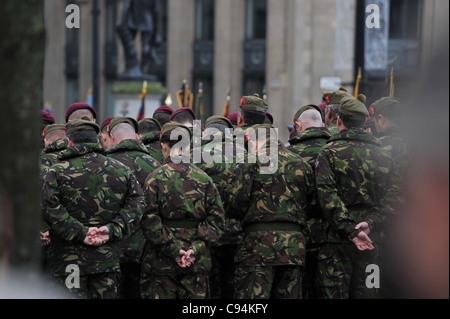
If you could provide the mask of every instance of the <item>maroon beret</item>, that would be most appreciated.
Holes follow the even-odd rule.
[[[233,125],[237,125],[237,117],[239,112],[234,112],[227,116],[227,118],[231,121]]]
[[[160,113],[162,113],[173,114],[174,110],[168,106],[164,105],[165,106],[162,106],[155,110],[153,114]]]
[[[178,109],[172,113],[172,114],[169,120],[172,121],[173,117],[182,112],[186,112],[190,113],[194,120],[196,120],[196,116],[194,112],[191,108],[187,107],[183,107],[183,108]]]
[[[57,123],[56,122],[54,116],[49,112],[44,110],[40,110],[41,114],[42,124],[48,125]]]
[[[82,109],[86,109],[91,111],[92,112],[95,119],[97,118],[97,113],[95,109],[90,105],[86,103],[75,103],[71,105],[70,105],[66,112],[66,116],[65,114],[66,120],[66,124],[71,114],[78,110]]]
[[[111,121],[116,117],[109,117],[105,119],[104,120],[101,125],[100,127],[100,131],[104,131],[103,130],[107,125],[111,123]]]
[[[318,106],[323,112],[326,108],[326,102],[324,102],[320,104]]]

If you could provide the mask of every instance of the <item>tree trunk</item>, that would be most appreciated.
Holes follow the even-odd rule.
[[[35,278],[40,269],[41,249],[39,238],[39,227],[41,223],[39,177],[39,159],[41,126],[42,93],[45,44],[45,31],[43,13],[43,0],[3,0],[0,6],[0,112],[1,116],[0,131],[1,154],[0,159],[0,277],[10,278],[10,275],[20,271],[22,278],[29,276]]]

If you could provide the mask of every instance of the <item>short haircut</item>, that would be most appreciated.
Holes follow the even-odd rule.
[[[81,130],[79,131],[75,131],[67,134],[67,138],[71,140],[74,144],[89,143],[98,143],[98,137],[95,131],[93,130]]]
[[[253,126],[254,125],[260,124],[264,124],[266,119],[266,114],[262,112],[256,111],[254,110],[240,109],[240,113],[243,117],[245,125]]]
[[[136,134],[136,130],[135,129],[131,124],[125,123],[120,123],[116,125],[115,125],[110,132],[110,134],[114,134],[117,132],[125,133],[129,133]]]
[[[228,129],[230,128],[226,125],[218,123],[212,123],[205,128],[205,133],[210,135],[209,130],[214,130],[214,129],[219,131],[223,133],[226,133],[226,129]]]
[[[192,125],[194,124],[194,119],[190,113],[186,111],[181,111],[173,116],[172,119],[173,122],[179,123],[181,124],[188,123]]]
[[[339,104],[329,104],[327,105],[327,109],[330,108],[333,113],[332,113],[334,117],[336,117],[338,113],[339,108]]]
[[[183,140],[188,142],[187,146],[189,145],[191,138],[190,132],[185,129],[181,128],[171,130],[164,133],[161,137],[160,142],[166,144],[171,148],[178,143]],[[171,135],[174,130],[178,135],[179,136],[175,135],[176,137],[177,138],[171,139]]]
[[[323,123],[322,121],[322,117],[319,111],[318,111],[314,109],[310,109],[305,111],[304,111],[297,120],[301,122],[305,125],[309,127],[321,127]]]
[[[161,128],[164,124],[169,123],[171,115],[171,114],[163,112],[158,112],[153,115],[153,119],[157,120],[161,125]]]
[[[66,133],[64,129],[60,130],[56,130],[52,131],[45,136],[45,140],[46,139],[49,141],[53,142],[59,139],[62,139],[66,137]]]
[[[69,116],[68,121],[69,119],[69,121],[77,119],[82,119],[83,116],[87,116],[89,117],[91,121],[95,118],[93,112],[87,109],[80,109],[75,111]]]
[[[347,129],[354,128],[362,128],[365,126],[366,122],[366,118],[364,117],[358,117],[350,116],[342,114],[339,114],[339,116],[342,121],[344,125]]]
[[[154,122],[150,121],[141,121],[139,124],[139,133],[142,135],[154,132],[159,132],[160,130],[160,128]]]

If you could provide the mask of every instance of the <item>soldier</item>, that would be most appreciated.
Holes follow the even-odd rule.
[[[146,147],[150,155],[160,163],[164,162],[163,161],[162,150],[160,142],[160,132],[162,127],[158,121],[152,118],[147,118],[139,121],[139,135],[140,139]]]
[[[245,129],[254,125],[260,124],[264,124],[266,117],[266,112],[268,108],[267,102],[259,97],[260,96],[256,93],[252,96],[245,96],[241,97],[240,102],[240,108],[239,112],[237,116],[237,127]]]
[[[97,142],[97,135],[100,129],[98,125],[90,121],[74,120],[66,124],[68,148],[59,154],[59,162],[49,168],[43,178],[42,195],[42,209],[44,218],[50,229],[51,245],[48,254],[47,268],[55,285],[63,287],[72,271],[80,275],[76,282],[67,286],[74,298],[117,298],[118,277],[120,270],[119,260],[120,254],[119,241],[127,237],[135,224],[139,222],[142,216],[143,193],[132,171],[123,164],[104,155],[104,151]]]
[[[312,105],[306,105],[297,112],[294,117],[294,124],[297,134],[289,140],[290,145],[287,149],[297,154],[307,161],[314,172],[315,166],[317,157],[321,149],[325,146],[331,135],[328,129],[324,125],[321,114],[321,110],[318,106]],[[309,232],[306,249],[306,266],[305,277],[303,282],[304,286],[303,297],[306,299],[315,299],[315,293],[314,284],[318,250],[320,235],[322,228],[322,224],[320,208],[316,199],[315,202],[311,204],[312,208],[308,212],[307,221]]]
[[[226,117],[218,116],[210,116],[205,123],[204,138],[209,137],[202,145],[201,151],[203,155],[202,162],[195,165],[204,171],[214,182],[221,196],[223,196],[223,191],[228,179],[237,163],[236,159],[236,155],[239,151],[244,157],[245,153],[245,149],[238,146],[234,141],[230,133],[227,139],[227,129],[233,130],[234,126]],[[211,290],[212,298],[228,299],[233,299],[234,287],[234,256],[242,230],[239,221],[233,219],[225,218],[225,229],[224,233],[221,237],[211,248],[212,263],[211,280]]]
[[[183,107],[173,112],[169,119],[170,123],[178,123],[183,125],[189,128],[193,128],[194,124],[195,119],[196,121],[196,116],[194,112],[191,108],[187,107]]]
[[[153,114],[152,118],[156,120],[160,123],[161,127],[165,124],[170,122],[170,116],[173,114],[174,110],[168,106],[164,105],[155,110]]]
[[[268,162],[264,163],[260,160],[255,163],[246,162],[238,165],[228,180],[224,192],[224,202],[226,214],[231,218],[235,218],[241,220],[244,232],[243,239],[239,242],[235,258],[235,291],[234,298],[239,299],[273,298],[284,299],[302,299],[302,280],[305,263],[305,249],[307,232],[306,217],[308,204],[314,197],[313,175],[310,166],[300,157],[292,153],[278,143],[278,136],[271,125],[255,125],[249,131],[249,145],[250,151],[258,151],[258,155],[274,151],[278,158],[271,158]],[[257,136],[256,140],[251,137],[257,135],[255,131],[263,135]]]
[[[399,168],[402,175],[404,174],[407,165],[409,161],[409,152],[400,132],[404,109],[399,99],[394,97],[383,97],[375,102],[369,109],[370,115],[374,122],[376,128],[379,133],[378,137],[383,148],[391,153],[394,161]]]
[[[66,123],[73,120],[77,119],[81,119],[85,116],[89,117],[91,121],[95,123],[97,118],[97,113],[95,109],[91,106],[89,104],[83,103],[75,103],[71,105],[70,105],[66,112],[65,117],[65,119]]]
[[[211,245],[219,239],[223,232],[224,226],[224,214],[222,200],[212,179],[202,171],[188,161],[182,161],[183,157],[189,159],[190,130],[186,127],[177,123],[167,123],[162,127],[161,140],[162,148],[165,159],[162,167],[156,170],[148,177],[143,189],[148,204],[141,222],[141,227],[149,244],[144,253],[142,267],[141,284],[142,298],[147,299],[202,299],[209,298],[209,273],[211,269]],[[179,139],[171,139],[172,132],[177,135]]]
[[[325,115],[325,123],[332,136],[340,132],[337,127],[337,116],[339,105],[339,103],[343,97],[352,97],[352,95],[348,93],[346,88],[340,86],[339,90],[335,91],[331,93],[328,93],[323,96],[323,101],[324,99],[326,104]]]
[[[108,126],[108,132],[111,138],[111,146],[108,150],[108,157],[112,158],[121,162],[131,169],[140,185],[144,185],[146,179],[153,171],[162,165],[150,155],[141,141],[137,139],[136,134],[139,130],[138,123],[133,118],[127,117],[115,117]],[[125,299],[140,299],[140,277],[141,259],[143,252],[145,243],[145,239],[139,224],[136,224],[130,236],[119,243],[121,250],[120,266],[121,272],[119,290],[119,297]]]
[[[353,97],[345,97],[340,102],[337,123],[340,133],[331,137],[318,156],[316,164],[315,177],[318,196],[324,223],[318,260],[316,284],[319,299],[378,298],[378,289],[371,289],[366,284],[366,269],[368,265],[377,265],[379,260],[377,246],[383,239],[385,226],[396,211],[394,207],[400,198],[399,185],[399,173],[388,153],[382,149],[379,140],[374,137],[363,129],[368,112],[362,101]]]
[[[109,117],[105,119],[104,119],[101,125],[100,130],[99,141],[102,146],[106,151],[111,145],[111,138],[108,132],[108,126],[115,117]]]
[[[40,158],[41,169],[42,171],[46,168],[50,167],[58,161],[58,157],[59,153],[67,148],[66,132],[64,124],[53,124],[46,126],[43,131],[42,135],[44,142],[45,148],[41,151]]]

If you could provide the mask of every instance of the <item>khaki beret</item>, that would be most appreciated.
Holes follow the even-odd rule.
[[[397,109],[402,109],[402,105],[399,99],[395,97],[383,97],[375,102],[369,109],[370,116],[373,117],[379,113],[379,112],[388,107],[399,108]]]
[[[192,137],[192,133],[190,129],[184,125],[175,122],[173,123],[168,123],[164,124],[161,130],[160,137],[164,136],[163,135],[176,129],[179,129],[186,130],[190,137],[191,139]]]
[[[90,119],[87,117],[83,117],[83,119],[75,120],[66,123],[65,128],[66,126],[66,133],[69,134],[76,131],[89,130],[94,130],[98,135],[100,131],[100,127],[97,124],[85,119]]]
[[[113,128],[119,124],[124,123],[131,125],[133,127],[134,127],[136,133],[138,133],[139,129],[139,127],[138,122],[134,119],[130,117],[117,117],[113,119],[109,125],[108,133],[109,132],[111,132]]]
[[[364,103],[359,99],[351,96],[352,97],[347,97],[343,98],[339,104],[339,113],[342,114],[349,116],[358,117],[364,117],[364,118],[369,116],[369,113]]]
[[[50,124],[52,125],[47,125],[44,129],[42,133],[42,137],[44,137],[48,134],[54,131],[59,130],[64,130],[65,132],[65,125],[63,124]]]
[[[234,128],[233,124],[231,122],[228,118],[221,116],[212,116],[208,118],[205,123],[205,128],[212,124],[222,124],[228,127],[229,128]]]
[[[323,96],[323,101],[324,99],[327,105],[332,104],[339,104],[341,100],[345,97],[354,97],[349,93],[348,93],[346,88],[342,87],[340,87],[339,90],[335,91],[331,93],[328,93]]]
[[[160,122],[157,120],[153,118],[146,118],[141,120],[137,123],[140,125],[142,123],[148,122],[152,123],[156,125],[159,131],[161,131],[162,128]]]
[[[317,110],[320,114],[323,121],[323,115],[322,110],[316,105],[312,104],[301,107],[294,116],[294,120],[298,120],[299,117],[307,110],[313,109]]]
[[[251,110],[266,113],[266,112],[268,108],[267,102],[265,100],[261,99],[257,93],[256,93],[252,96],[245,96],[241,97],[240,102],[240,109]]]

